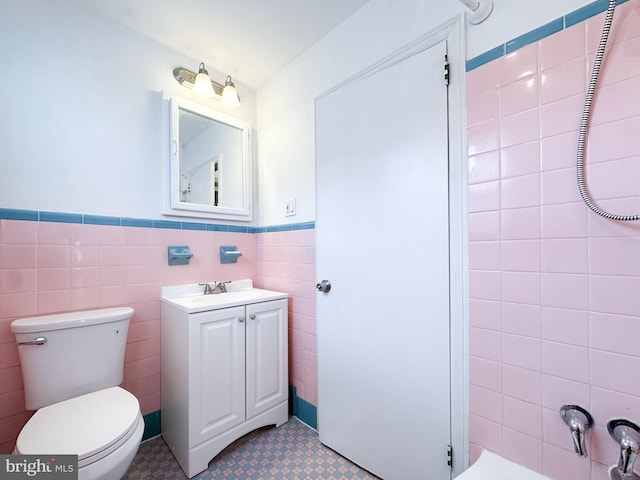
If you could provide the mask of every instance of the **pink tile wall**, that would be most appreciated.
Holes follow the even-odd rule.
[[[135,309],[128,335],[123,386],[138,397],[143,415],[160,409],[160,286],[203,281],[255,278],[256,252],[256,235],[249,234],[88,225],[0,220],[0,453],[11,453],[18,433],[32,413],[24,411],[24,398],[18,352],[9,327],[13,319],[56,312],[127,305]],[[189,266],[168,267],[167,262],[168,245],[189,245],[194,255]],[[219,260],[219,245],[236,245],[243,253],[236,264],[220,265]]]
[[[578,193],[575,176],[575,153],[585,91],[604,17],[604,13],[467,73],[469,170],[470,351],[470,438],[473,461],[481,448],[487,448],[557,480],[608,478],[605,467],[617,462],[616,446],[606,432],[607,420],[622,416],[640,424],[640,382],[622,374],[639,371],[640,359],[640,222],[625,223],[606,221],[587,210]],[[640,0],[631,0],[617,8],[610,45],[595,103],[589,138],[587,180],[591,193],[601,207],[627,214],[640,211]],[[589,460],[574,455],[570,434],[558,415],[560,406],[576,402],[591,411],[598,425],[589,437]]]
[[[290,383],[295,385],[298,397],[317,406],[316,355],[315,280],[315,230],[300,230],[295,231],[267,233],[259,234],[257,242],[257,268],[256,285],[260,287],[289,293],[289,367]]]

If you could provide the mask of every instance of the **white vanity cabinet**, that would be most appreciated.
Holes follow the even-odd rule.
[[[223,449],[238,438],[259,427],[274,424],[278,426],[288,421],[288,389],[287,302],[285,293],[285,297],[271,300],[264,296],[258,302],[190,313],[179,305],[163,299],[161,305],[161,427],[162,435],[187,476],[191,478],[207,468],[210,461]]]

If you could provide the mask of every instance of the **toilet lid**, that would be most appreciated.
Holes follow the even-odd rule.
[[[136,426],[140,412],[138,401],[135,396],[119,387],[113,387],[67,400],[42,408],[35,413],[23,428],[18,437],[16,444],[16,452],[22,454],[77,454],[80,462],[90,456],[95,456],[115,444],[127,439]],[[102,457],[98,456],[94,460]]]

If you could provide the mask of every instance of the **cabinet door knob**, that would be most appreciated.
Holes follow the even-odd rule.
[[[241,323],[245,321],[245,318],[243,317],[239,317],[239,322],[241,322]]]
[[[256,319],[256,315],[254,314],[253,313],[250,317],[251,320],[255,320]]]

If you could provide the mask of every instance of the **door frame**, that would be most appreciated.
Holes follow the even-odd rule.
[[[374,73],[384,65],[400,61],[443,41],[447,41],[448,61],[450,67],[449,82],[447,92],[448,114],[449,185],[450,310],[450,332],[451,440],[453,451],[452,477],[459,475],[469,464],[468,420],[469,404],[469,376],[468,327],[469,321],[468,298],[468,210],[467,206],[468,190],[468,180],[465,94],[466,84],[464,15],[459,15],[430,31],[366,69],[338,84],[317,97],[316,101],[342,87]]]

